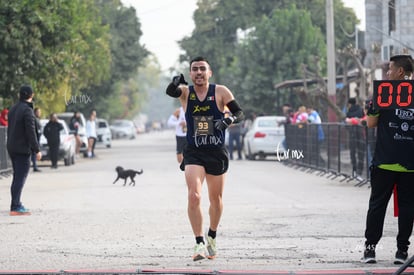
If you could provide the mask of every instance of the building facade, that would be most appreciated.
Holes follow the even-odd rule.
[[[364,66],[371,68],[379,67],[385,62],[387,62],[392,55],[406,53],[410,54],[414,56],[414,0],[365,0],[366,21],[365,40],[365,46],[367,51],[367,55]]]

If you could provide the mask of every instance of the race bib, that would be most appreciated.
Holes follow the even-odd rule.
[[[214,133],[213,116],[193,116],[194,126],[194,132],[196,136],[199,135],[213,135]]]

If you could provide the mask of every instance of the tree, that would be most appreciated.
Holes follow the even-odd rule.
[[[245,92],[249,85],[241,86],[240,81],[246,84],[246,79],[252,80],[246,69],[236,67],[242,64],[250,65],[255,49],[251,49],[242,38],[256,31],[263,18],[269,18],[278,10],[288,10],[294,7],[298,10],[306,10],[310,15],[310,26],[317,29],[323,40],[326,41],[326,27],[325,0],[263,0],[259,1],[241,0],[226,1],[222,0],[199,0],[197,9],[194,13],[195,28],[191,35],[178,42],[185,53],[179,57],[182,62],[188,61],[196,55],[203,55],[207,57],[212,65],[215,81],[226,84],[238,92]],[[336,38],[336,46],[340,47],[353,43],[354,38],[347,35],[353,32],[358,21],[352,10],[344,7],[342,1],[335,1],[334,7]],[[296,78],[298,73],[289,69],[286,73],[280,74],[280,67],[273,66],[278,71],[268,71],[258,69],[255,83],[268,91],[273,90],[270,84],[275,81],[275,74],[282,81]],[[298,57],[293,49],[283,47],[284,51],[282,56],[272,53],[267,56],[261,56],[261,61],[269,63],[279,63],[278,59],[271,59],[277,56],[283,59],[280,64],[291,64],[297,68],[301,66],[297,61]],[[277,39],[285,39],[289,42],[295,28],[282,28],[277,32],[268,32],[265,36],[257,36],[257,49]],[[325,47],[320,47],[321,52],[313,52],[317,56],[325,56]],[[249,98],[258,100],[260,96],[256,95],[246,95],[246,100]],[[274,101],[267,102],[267,112]],[[250,48],[250,53],[242,53],[246,48]],[[291,22],[287,21],[282,23],[290,26]],[[325,64],[321,62],[323,69]],[[304,53],[300,51],[299,56]],[[282,51],[274,48],[275,51]]]
[[[325,0],[261,0],[260,2],[247,0],[234,0],[230,1],[220,0],[198,0],[198,7],[193,16],[195,24],[195,28],[191,35],[179,41],[180,46],[186,53],[180,57],[180,61],[188,61],[196,55],[203,55],[209,58],[212,64],[216,64],[215,70],[219,72],[221,67],[225,67],[233,61],[232,57],[234,48],[238,41],[238,32],[253,29],[263,16],[268,16],[278,9],[287,9],[294,5],[299,9],[310,11],[313,25],[319,27],[325,37],[326,29]],[[342,1],[335,1],[334,7],[335,19],[336,44],[340,49],[353,42],[354,38],[346,35],[353,32],[358,21],[352,9],[344,7]],[[289,34],[280,34],[283,36]]]
[[[110,52],[111,58],[110,71],[110,75],[108,79],[100,83],[82,89],[80,93],[89,96],[92,101],[87,104],[72,106],[68,106],[70,110],[77,109],[87,112],[95,108],[100,115],[111,109],[118,109],[118,105],[127,108],[131,111],[131,106],[134,105],[133,94],[138,92],[136,85],[132,85],[133,81],[125,86],[118,82],[128,82],[131,77],[135,75],[149,53],[139,42],[142,32],[140,28],[140,24],[133,7],[127,8],[123,6],[119,0],[95,0],[94,2],[99,9],[102,20],[102,24],[109,26],[111,38],[110,43]],[[129,97],[118,97],[117,95],[124,94],[125,90],[129,90]],[[132,100],[128,103],[128,98]]]
[[[147,59],[147,65],[139,70],[138,82],[141,89],[142,90],[146,91],[146,100],[142,107],[142,112],[148,115],[148,118],[153,121],[163,121],[170,116],[174,109],[174,104],[179,104],[179,101],[173,99],[165,94],[165,89],[168,83],[172,80],[162,76],[160,66],[155,59]]]
[[[118,82],[127,80],[136,73],[148,52],[144,47],[139,44],[139,39],[142,34],[134,8],[125,8],[119,0],[106,1],[102,0],[87,1],[79,0],[25,0],[17,1],[5,0],[0,3],[0,61],[8,66],[0,66],[0,96],[6,99],[6,104],[11,104],[17,97],[17,90],[22,83],[28,83],[32,85],[36,93],[36,102],[46,113],[77,109],[87,112],[96,107],[100,111],[104,111],[110,106],[121,102],[117,96],[112,102],[107,100],[113,94],[128,94],[126,98],[129,103],[120,106],[134,109],[137,88],[130,85],[127,89]]]
[[[276,10],[269,17],[263,16],[262,21],[256,25],[255,30],[251,32],[239,47],[236,56],[236,62],[228,69],[235,72],[233,77],[238,80],[232,84],[242,105],[258,113],[274,113],[276,98],[275,100],[274,86],[285,79],[296,78],[301,78],[301,64],[309,62],[310,57],[316,55],[325,50],[325,45],[323,36],[318,28],[312,25],[309,12],[302,10],[298,10],[293,5],[290,9]],[[290,33],[288,36],[276,35],[271,34],[285,34]]]
[[[108,25],[102,24],[102,20],[98,10],[92,1],[78,1],[68,2],[66,7],[61,6],[57,8],[53,14],[60,25],[57,27],[46,32],[43,39],[45,45],[54,50],[58,51],[57,60],[54,64],[61,64],[63,71],[61,75],[57,77],[52,82],[46,81],[36,81],[38,89],[42,91],[42,94],[40,102],[45,110],[55,111],[64,111],[67,105],[76,104],[82,101],[86,103],[89,99],[79,93],[79,89],[100,83],[109,77],[111,57],[109,43],[110,38]]]
[[[239,39],[238,34],[239,30],[244,30],[252,28],[259,21],[262,16],[270,13],[280,1],[268,0],[261,0],[259,5],[256,1],[242,0],[225,1],[221,0],[198,0],[198,8],[194,13],[194,19],[196,27],[191,36],[183,38],[179,43],[180,47],[185,51],[185,54],[180,56],[180,60],[189,62],[194,56],[202,55],[208,58],[209,62],[213,65],[214,79],[217,82],[223,82],[223,73],[222,68],[225,68],[234,61],[234,49],[237,45]]]
[[[8,65],[0,67],[0,96],[11,101],[17,97],[17,90],[22,83],[29,83],[33,85],[37,95],[38,102],[43,108],[51,106],[60,109],[64,107],[64,100],[65,92],[70,97],[74,85],[79,88],[101,81],[108,76],[110,55],[109,54],[109,38],[107,27],[102,24],[97,10],[91,1],[72,0],[55,1],[31,0],[13,1],[7,0],[0,3],[0,62]]]

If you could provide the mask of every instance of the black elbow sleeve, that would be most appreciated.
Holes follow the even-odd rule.
[[[172,97],[177,98],[181,96],[182,92],[180,88],[173,83],[170,83],[167,88],[166,90],[166,94]]]
[[[227,105],[227,106],[232,114],[233,114],[234,119],[235,119],[234,123],[236,123],[240,122],[244,120],[245,116],[239,104],[234,100],[231,100]]]

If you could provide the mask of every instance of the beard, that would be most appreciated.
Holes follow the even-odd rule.
[[[193,79],[193,83],[195,87],[196,86],[200,87],[205,86],[207,82],[205,78],[203,77],[201,78],[197,78]]]

